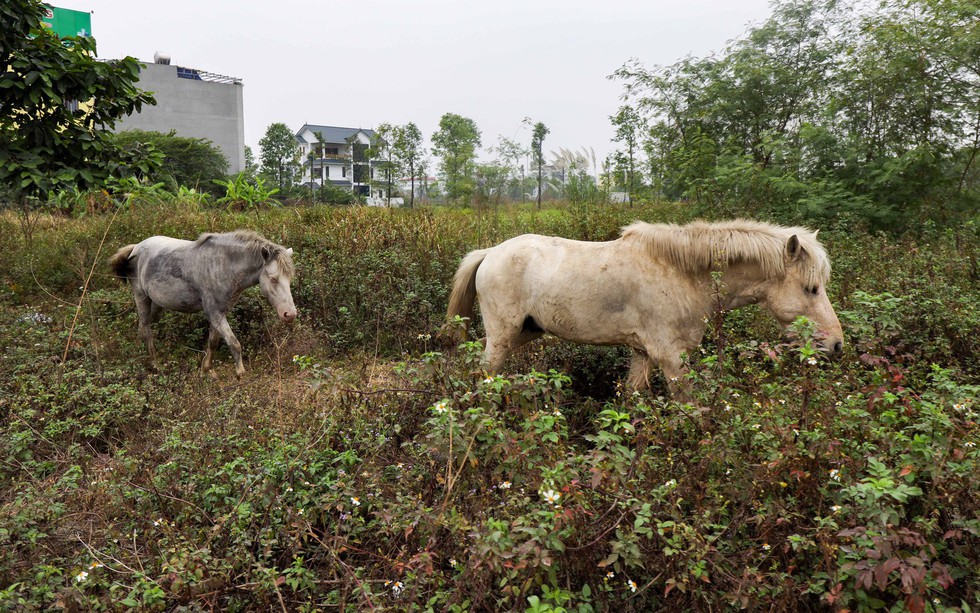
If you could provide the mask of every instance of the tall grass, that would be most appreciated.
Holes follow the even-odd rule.
[[[297,207],[225,213],[186,202],[135,203],[115,216],[43,217],[28,248],[15,217],[0,216],[0,240],[5,252],[0,282],[0,608],[27,610],[133,608],[149,610],[730,610],[976,610],[980,605],[978,338],[978,237],[975,227],[896,238],[857,233],[821,235],[835,264],[831,295],[846,329],[848,354],[837,364],[810,365],[803,346],[781,344],[775,323],[758,308],[718,317],[693,361],[697,406],[673,404],[658,379],[651,394],[625,390],[626,354],[543,339],[511,359],[506,376],[488,376],[479,369],[479,346],[448,347],[436,338],[453,272],[462,254],[527,231],[603,241],[634,219],[686,221],[684,207],[455,210]],[[109,276],[103,261],[115,248],[157,234],[185,237],[243,227],[294,248],[297,274],[293,289],[301,319],[291,329],[279,324],[256,291],[247,292],[231,316],[249,360],[247,377],[237,382],[227,353],[219,353],[217,382],[195,372],[206,337],[204,319],[166,313],[156,325],[162,371],[147,373],[129,291]],[[83,300],[80,290],[94,264],[96,270]]]

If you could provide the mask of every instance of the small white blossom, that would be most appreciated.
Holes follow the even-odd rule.
[[[89,574],[87,571],[80,571],[79,573],[75,575],[75,581],[77,582],[81,582],[87,579],[87,578]]]
[[[483,380],[484,385],[485,384],[489,384],[494,382],[494,378],[490,376],[489,376]]]
[[[447,413],[448,409],[448,400],[442,400],[433,407],[436,413],[443,414]]]
[[[829,471],[830,478],[836,481],[840,481],[840,471],[837,469],[833,469]]]
[[[359,497],[351,497],[350,500],[351,504],[355,506],[360,506],[361,503]]]
[[[512,485],[512,483],[508,481],[504,481],[499,485],[500,489],[510,489]]]
[[[771,548],[771,547],[768,543],[764,543],[761,548],[765,551],[769,551]]]
[[[554,505],[558,504],[562,494],[551,489],[546,489],[548,490],[543,490],[540,494],[545,501]]]
[[[973,441],[969,441],[965,443],[964,442],[964,446],[970,448],[972,448],[976,446],[976,443],[972,442]]]
[[[605,576],[605,580],[607,580],[611,579],[615,577],[615,573],[612,571],[608,571]]]
[[[672,488],[676,486],[677,484],[676,480],[674,479],[669,479],[664,485],[664,487],[668,488]]]
[[[816,358],[811,357],[807,359],[807,363],[810,365],[815,365],[818,363],[817,362]]]
[[[830,507],[830,508],[833,513],[836,513],[840,511],[842,507],[838,505],[834,505]]]
[[[631,578],[627,583],[628,587],[633,594],[637,591],[637,585]]]

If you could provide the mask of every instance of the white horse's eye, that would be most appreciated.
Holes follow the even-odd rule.
[[[819,286],[812,286],[814,287],[809,287],[805,288],[806,292],[813,295],[817,295],[819,292]]]

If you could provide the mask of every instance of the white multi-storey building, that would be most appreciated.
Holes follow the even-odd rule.
[[[367,129],[305,124],[295,135],[303,168],[301,176],[304,184],[311,182],[316,185],[330,185],[350,189],[356,193],[367,196],[371,195],[371,181],[374,169],[368,155],[369,149],[374,142],[375,131]]]

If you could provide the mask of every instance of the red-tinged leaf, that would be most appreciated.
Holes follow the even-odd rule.
[[[284,576],[280,576],[275,580],[275,584],[277,587],[283,585],[285,582],[285,578]]]
[[[899,474],[899,476],[905,476],[909,474],[913,471],[913,467],[909,465],[905,465],[902,469]]]
[[[962,538],[962,532],[957,529],[953,529],[955,530],[950,530],[946,532],[943,536],[943,540],[948,540],[952,538],[956,538],[957,539]]]
[[[909,596],[906,600],[906,604],[910,613],[924,613],[925,609],[924,604],[924,600],[919,594],[914,594]]]
[[[669,581],[666,586],[665,589],[664,594],[665,598],[670,592],[670,591],[676,587],[676,583]]]

